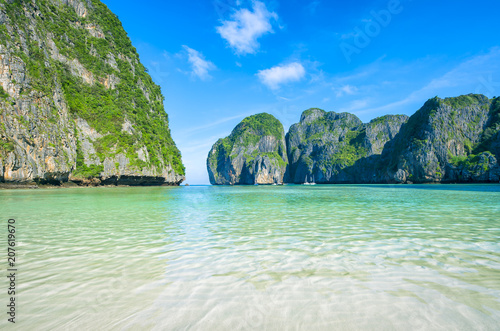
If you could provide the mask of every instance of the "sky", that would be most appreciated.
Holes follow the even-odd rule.
[[[386,114],[413,114],[430,98],[437,96],[444,98],[471,93],[481,93],[491,98],[500,95],[500,38],[498,23],[500,4],[497,0],[458,1],[454,0],[361,0],[357,1],[295,0],[218,0],[156,1],[102,0],[118,16],[154,81],[162,88],[172,136],[181,152],[186,171],[186,182],[190,184],[209,184],[205,160],[213,144],[220,138],[226,137],[239,122],[247,116],[263,112],[271,113],[283,123],[285,130],[299,121],[302,111],[315,107],[329,111],[354,113],[364,122]]]

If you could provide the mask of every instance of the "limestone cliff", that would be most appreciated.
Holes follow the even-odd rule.
[[[288,155],[290,164],[289,169],[290,180],[294,183],[362,183],[380,182],[380,179],[376,175],[379,158],[388,142],[392,140],[399,131],[401,125],[407,121],[408,117],[404,115],[390,115],[374,119],[370,123],[364,124],[354,115],[347,113],[326,112],[319,109],[309,109],[303,113],[299,123],[292,125],[286,137]]]
[[[470,94],[454,98],[441,99],[437,97],[426,102],[422,108],[415,113],[401,129],[399,134],[394,141],[394,152],[388,155],[384,167],[388,173],[388,178],[393,173],[398,173],[398,182],[498,182],[500,178],[500,169],[497,162],[500,142],[499,135],[500,124],[499,115],[499,99],[489,100],[486,96]]]
[[[236,127],[228,137],[218,140],[214,145],[209,153],[207,163],[210,182],[215,185],[226,185],[243,184],[247,185],[258,184],[279,184],[283,183],[288,162],[285,147],[285,138],[283,126],[278,120],[271,115],[264,113],[260,113],[246,118]]]
[[[28,1],[0,0],[0,182],[13,183],[48,183],[57,185],[70,181],[85,185],[114,184],[137,185],[179,184],[184,178],[184,169],[179,151],[171,137],[160,88],[152,81],[117,17],[99,0],[32,0]]]
[[[436,97],[427,101],[422,108],[410,117],[403,115],[388,115],[373,119],[368,123],[362,123],[354,114],[329,112],[316,108],[303,111],[299,122],[291,126],[286,136],[286,151],[289,163],[282,180],[291,183],[375,183],[500,182],[500,98],[490,99],[482,95],[469,94],[453,98],[440,99]],[[258,148],[252,145],[249,152],[242,149],[234,149],[234,140],[245,141],[236,133],[242,131],[237,127],[229,137],[216,143],[210,154],[208,163],[211,182],[218,184],[250,184],[255,181],[240,169],[254,169],[245,165],[247,155],[251,155],[251,160],[264,156]],[[265,139],[261,132],[253,130],[253,140]]]

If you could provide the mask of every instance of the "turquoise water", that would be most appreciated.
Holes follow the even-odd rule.
[[[401,186],[317,185],[299,186],[104,188],[0,191],[0,214],[3,220],[0,245],[6,248],[7,218],[16,218],[18,264],[17,327],[24,330],[470,330],[498,330],[500,323],[500,185],[409,185]],[[1,301],[7,303],[7,282],[3,276]],[[0,329],[8,324],[4,313]],[[1,262],[4,273],[7,267],[6,257]]]

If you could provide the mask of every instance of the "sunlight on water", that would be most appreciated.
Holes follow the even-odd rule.
[[[315,185],[317,186],[243,187],[115,188],[0,191],[0,213],[6,222],[8,218],[16,218],[18,241],[18,307],[17,326],[26,330],[253,330],[496,330],[500,322],[500,185],[417,185],[413,186]],[[6,248],[5,230],[0,243]],[[0,326],[8,324],[4,316]]]

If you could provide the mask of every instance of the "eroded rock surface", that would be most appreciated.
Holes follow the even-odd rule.
[[[179,151],[171,137],[160,88],[152,82],[118,19],[105,5],[98,1],[58,0],[33,0],[29,1],[7,1],[0,4],[0,183],[37,183],[58,185],[70,181],[83,185],[117,184],[132,185],[177,185],[184,180],[184,169]]]
[[[285,175],[288,162],[285,147],[285,137],[282,124],[271,115],[263,113],[245,118],[232,132],[228,137],[218,140],[212,148],[208,156],[207,164],[210,182],[215,185],[228,185],[243,184],[247,185],[258,184],[281,184],[286,180]]]

